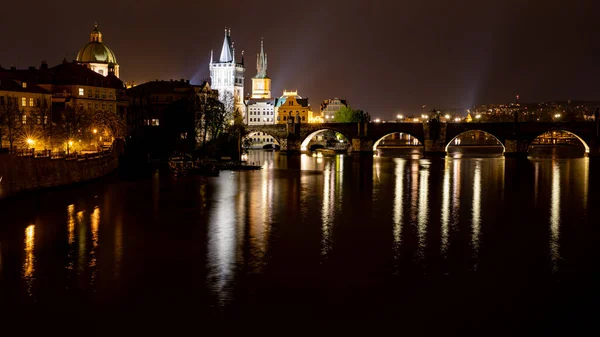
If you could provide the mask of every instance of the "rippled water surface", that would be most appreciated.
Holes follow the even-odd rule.
[[[486,335],[512,335],[589,334],[598,315],[599,289],[600,163],[587,158],[447,158],[421,159],[419,155],[399,157],[336,157],[288,156],[256,150],[247,160],[263,164],[263,170],[250,172],[222,172],[218,178],[190,177],[176,178],[157,174],[133,180],[114,176],[83,185],[47,191],[0,202],[0,300],[5,316],[29,317],[31,330],[78,326],[79,334],[88,335],[101,331],[114,334],[202,332],[211,329],[255,331],[277,327],[282,335],[300,328],[316,329],[326,326],[336,331],[393,328],[396,334],[456,334],[470,332]]]

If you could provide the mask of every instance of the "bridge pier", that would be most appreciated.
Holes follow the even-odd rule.
[[[301,150],[301,141],[295,138],[284,138],[280,140],[280,153],[285,154],[300,154]]]
[[[522,140],[513,140],[507,139],[504,143],[505,148],[504,157],[521,157],[525,158],[528,156],[528,152],[529,142]]]
[[[373,140],[364,138],[353,138],[352,141],[352,153],[368,154],[372,154],[373,152]]]
[[[445,157],[446,155],[446,145],[445,141],[435,140],[426,139],[425,141],[424,139],[424,155],[429,156]]]
[[[600,157],[600,139],[594,139],[588,142],[589,148],[589,153],[586,153],[586,156],[591,157]]]

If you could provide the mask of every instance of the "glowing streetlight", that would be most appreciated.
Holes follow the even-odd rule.
[[[374,120],[376,121],[374,122],[378,123],[382,121],[378,118]]]
[[[558,113],[553,116],[558,119],[559,118],[561,117],[561,114]]]
[[[29,138],[26,140],[26,141],[29,146],[33,145],[35,142],[33,139]]]
[[[446,119],[450,119],[452,117],[448,114],[447,114],[444,116]]]
[[[74,142],[71,140],[69,140],[68,143],[69,146],[72,146]]]
[[[97,129],[93,129],[93,133],[96,134],[97,133]]]
[[[428,118],[427,117],[425,114],[422,114],[421,118],[424,119]]]
[[[476,119],[480,119],[481,117],[481,116],[479,113],[477,116],[476,114]]]

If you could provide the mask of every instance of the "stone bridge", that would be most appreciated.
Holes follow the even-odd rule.
[[[423,144],[425,154],[445,155],[447,146],[455,138],[463,133],[476,130],[485,132],[497,138],[503,145],[507,156],[516,155],[527,155],[529,145],[539,136],[549,131],[566,131],[577,137],[584,145],[588,156],[600,156],[600,119],[593,122],[526,122],[504,123],[439,123],[436,119],[429,122],[419,123],[327,123],[320,124],[301,123],[293,119],[286,124],[248,126],[249,132],[263,132],[275,138],[280,145],[282,151],[291,152],[300,152],[305,147],[313,136],[324,130],[333,130],[342,134],[351,142],[351,152],[373,152],[375,144],[386,136],[396,133],[406,133],[416,138]]]

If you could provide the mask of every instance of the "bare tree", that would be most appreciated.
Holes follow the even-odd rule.
[[[52,122],[52,112],[51,101],[45,99],[42,95],[36,99],[36,107],[31,116],[33,121],[29,125],[29,134],[35,135],[35,138],[43,140],[44,149],[51,148],[52,138],[54,129],[54,125]]]
[[[67,155],[69,153],[74,141],[81,139],[85,130],[88,130],[91,125],[91,117],[84,111],[82,107],[74,104],[67,104],[61,114],[57,124],[62,138],[67,144]]]
[[[21,135],[23,125],[22,118],[22,113],[19,109],[18,102],[18,98],[15,96],[6,96],[1,105],[0,103],[0,144],[3,136],[9,141],[9,147],[11,154],[14,150],[14,144]]]
[[[102,134],[106,134],[110,137],[119,138],[124,138],[126,131],[126,125],[124,119],[118,115],[116,111],[104,110],[97,110],[92,113],[91,118],[91,127],[95,128]]]

